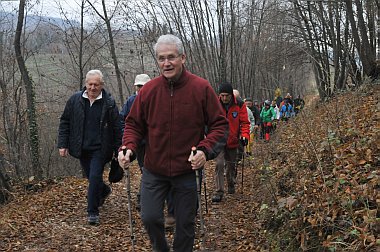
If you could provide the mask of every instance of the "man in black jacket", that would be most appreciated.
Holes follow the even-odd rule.
[[[107,185],[103,182],[103,172],[105,164],[111,160],[112,156],[117,150],[121,143],[122,132],[118,109],[114,100],[110,94],[103,89],[104,86],[103,75],[100,70],[91,70],[86,74],[85,88],[71,96],[67,102],[63,113],[60,119],[58,138],[58,146],[60,156],[65,157],[69,154],[74,157],[79,159],[83,170],[89,182],[87,200],[88,223],[92,225],[99,224],[99,208],[104,202],[111,192],[111,187]]]

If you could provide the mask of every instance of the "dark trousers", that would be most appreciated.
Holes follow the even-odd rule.
[[[173,217],[175,216],[174,209],[174,192],[171,190],[170,190],[167,196],[166,200],[168,216],[173,216]]]
[[[89,182],[87,198],[87,211],[89,215],[99,215],[99,208],[98,210],[100,198],[103,197],[107,189],[106,185],[103,181],[103,175],[105,160],[101,151],[97,150],[98,151],[83,151],[82,155],[80,159],[80,163],[85,175]]]
[[[166,200],[168,216],[175,216],[174,207],[174,194],[173,190],[170,190],[167,196]],[[202,190],[202,185],[203,173],[203,169],[201,170],[199,170],[199,177],[200,189],[200,193]],[[196,210],[198,213],[198,210],[199,204],[197,200]]]
[[[264,122],[263,125],[265,136],[265,140],[268,141],[270,140],[270,135],[272,128],[272,123],[270,122]]]
[[[195,172],[190,173],[174,177],[170,177],[154,174],[144,168],[141,183],[141,217],[146,230],[149,236],[154,251],[165,252],[169,250],[165,235],[164,224],[164,203],[170,190],[172,190],[174,198],[173,200],[176,223],[176,231],[174,239],[173,248],[174,252],[183,252],[192,251],[194,242],[195,232],[194,228],[195,224],[196,210],[197,194]]]

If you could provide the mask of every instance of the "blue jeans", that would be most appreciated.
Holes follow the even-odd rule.
[[[183,252],[192,251],[195,237],[195,220],[196,214],[197,194],[195,172],[190,173],[174,177],[170,177],[154,174],[144,168],[141,183],[141,217],[146,230],[150,238],[153,249],[162,252],[170,251],[165,237],[164,222],[164,206],[165,200],[170,190],[172,190],[174,198],[173,200],[176,223],[176,232],[173,244],[173,250],[176,252]]]
[[[80,159],[80,163],[85,175],[89,182],[87,198],[87,202],[88,204],[87,209],[88,215],[99,215],[99,204],[101,197],[103,197],[105,192],[107,189],[107,185],[103,181],[103,175],[105,160],[101,151],[97,150],[95,151],[83,151],[82,155]]]

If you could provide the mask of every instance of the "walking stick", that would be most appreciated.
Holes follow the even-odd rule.
[[[130,174],[129,167],[127,167],[126,170],[126,187],[128,199],[128,211],[129,215],[130,231],[131,232],[130,236],[132,244],[132,252],[134,252],[135,243],[135,239],[133,225],[132,215],[131,198],[130,179]],[[127,149],[126,148],[123,148],[123,153],[125,157]]]
[[[203,179],[204,189],[205,205],[205,208],[207,214],[208,212],[208,207],[207,198],[207,194],[206,179],[206,173],[204,167],[202,173],[203,174],[203,178],[201,179]]]
[[[242,170],[241,185],[242,185],[241,187],[241,191],[243,194],[243,186],[244,176],[244,172],[245,156],[245,145],[243,148],[242,163]]]
[[[204,225],[202,212],[201,207],[201,186],[200,181],[199,170],[197,169],[195,170],[196,174],[196,178],[198,201],[198,206],[200,222],[201,244],[202,245],[201,249],[203,249],[204,245]],[[192,152],[194,157],[195,156],[197,152],[196,147],[192,147]]]

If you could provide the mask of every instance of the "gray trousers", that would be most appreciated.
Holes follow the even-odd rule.
[[[165,200],[170,190],[173,190],[174,209],[176,222],[176,232],[174,237],[173,248],[174,252],[183,252],[192,251],[195,237],[195,224],[197,197],[197,192],[195,172],[192,172],[174,177],[170,177],[154,174],[144,168],[143,169],[141,184],[141,217],[146,230],[148,234],[154,251],[165,252],[170,250],[165,236],[164,223],[164,206]]]
[[[226,174],[227,182],[229,186],[234,186],[235,182],[235,176],[236,170],[235,172],[236,162],[237,152],[237,148],[232,149],[228,149],[224,148],[216,158],[215,179],[215,188],[217,193],[224,193],[224,169],[226,165]]]

